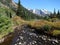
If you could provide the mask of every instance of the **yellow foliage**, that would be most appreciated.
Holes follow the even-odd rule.
[[[53,36],[55,36],[60,35],[60,30],[55,30],[52,32]]]
[[[43,20],[40,20],[36,21],[29,21],[29,23],[28,24],[32,27],[39,28],[45,25],[50,25],[51,27],[60,28],[60,21],[56,22],[54,22]]]
[[[25,22],[22,18],[18,16],[15,16],[12,18],[14,25],[20,25],[24,23]]]
[[[53,25],[55,28],[60,28],[60,21],[58,22],[54,22]]]
[[[31,21],[30,20],[29,25],[31,25],[31,27],[39,28],[45,25],[46,23],[47,25],[47,21],[43,20],[40,20],[36,21]]]

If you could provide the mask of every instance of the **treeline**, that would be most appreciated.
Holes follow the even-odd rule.
[[[54,8],[54,12],[49,15],[50,18],[56,18],[60,19],[60,11],[58,9],[57,13],[55,9]]]
[[[17,12],[16,10],[16,15],[21,17],[26,20],[36,19],[40,19],[41,17],[37,15],[32,13],[32,12],[29,11],[20,4],[20,0],[19,0],[18,5]]]
[[[21,17],[26,20],[37,19],[49,19],[56,18],[60,19],[60,11],[58,10],[57,14],[55,9],[54,8],[54,12],[46,16],[41,16],[34,14],[33,13],[29,11],[21,5],[20,0],[19,0],[17,6],[18,4],[17,12],[16,10],[16,15]]]

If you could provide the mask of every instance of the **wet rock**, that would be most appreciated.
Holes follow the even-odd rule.
[[[16,42],[20,41],[19,40],[18,38]]]
[[[19,38],[23,40],[24,37],[23,36],[19,36]]]
[[[4,40],[4,39],[3,37],[0,41],[1,44]]]
[[[52,39],[50,40],[56,43],[59,43],[58,40],[54,39]]]
[[[52,44],[56,44],[53,40]]]
[[[15,45],[17,45],[16,43]]]
[[[44,40],[46,40],[46,38],[44,37],[41,38]]]
[[[23,44],[20,42],[19,42],[19,45]]]
[[[46,40],[51,41],[51,39],[49,38]]]

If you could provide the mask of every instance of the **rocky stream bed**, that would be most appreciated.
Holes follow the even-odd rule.
[[[15,32],[16,33],[15,36],[12,41],[10,45],[60,45],[60,40],[59,39],[54,37],[48,36],[43,33],[38,34],[35,30],[36,29],[32,29],[27,26],[28,25],[24,25],[21,27],[17,29],[19,29],[18,32],[16,27]]]

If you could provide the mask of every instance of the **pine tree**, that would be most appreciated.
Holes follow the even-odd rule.
[[[54,7],[54,15],[56,15],[56,11]]]
[[[57,14],[57,18],[60,18],[60,11],[58,10]]]
[[[59,15],[60,13],[58,9],[57,15]]]
[[[57,17],[56,16],[56,11],[54,7],[54,9],[53,18]]]
[[[22,16],[22,8],[20,2],[20,0],[18,2],[18,7],[16,13],[17,16]]]
[[[51,19],[53,15],[51,12],[49,16]]]

